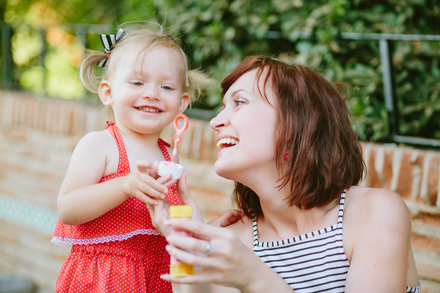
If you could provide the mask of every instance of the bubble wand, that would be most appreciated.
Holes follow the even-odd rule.
[[[177,146],[179,142],[180,144],[181,138],[182,133],[187,130],[189,122],[188,123],[188,118],[185,114],[181,113],[175,117],[174,123],[174,127],[176,131],[176,133],[174,136],[174,146],[172,154],[171,161],[174,162],[175,157],[177,153]],[[183,119],[183,126],[181,127],[179,127],[179,120],[180,120]]]
[[[177,146],[180,142],[182,133],[187,130],[188,126],[188,119],[186,115],[181,113],[176,116],[174,122],[174,126],[176,133],[174,136],[174,144],[173,151],[170,164],[175,165],[182,166],[174,162],[177,152]],[[179,261],[171,255],[170,262],[170,275],[174,277],[183,277],[191,275],[194,273],[194,266],[186,264]],[[176,206],[169,206],[169,218],[191,219],[192,215],[192,207],[188,205],[180,205]],[[170,233],[171,235],[184,236],[189,236],[188,232],[181,231],[177,231],[171,228]],[[179,125],[179,121],[183,119],[183,124],[181,128]]]
[[[164,176],[170,174],[174,177],[173,178],[179,179],[182,174],[183,170],[183,166],[179,164],[174,162],[177,154],[177,146],[180,142],[182,133],[187,130],[189,122],[188,123],[188,118],[185,114],[181,113],[176,116],[174,120],[174,126],[176,133],[174,136],[174,145],[172,154],[171,161],[160,161],[158,167],[158,176]],[[183,119],[183,125],[181,128],[179,125],[179,121]]]

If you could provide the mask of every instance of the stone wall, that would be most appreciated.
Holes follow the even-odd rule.
[[[110,116],[106,109],[63,100],[38,98],[21,92],[0,92],[0,272],[12,273],[30,278],[39,286],[39,292],[53,292],[56,278],[61,265],[68,253],[68,249],[55,246],[50,243],[51,235],[57,218],[56,211],[56,197],[74,146],[81,136],[90,131],[104,128],[106,119]],[[440,152],[415,149],[393,145],[382,145],[363,143],[364,157],[368,167],[368,175],[361,185],[388,188],[400,193],[411,211],[413,230],[412,243],[420,276],[423,282],[423,292],[440,292],[440,177]],[[232,183],[216,175],[212,167],[216,157],[214,135],[206,121],[191,119],[189,129],[184,135],[179,148],[179,156],[188,173],[188,183],[193,195],[208,219],[215,217],[231,207],[230,196],[232,189]],[[169,127],[163,135],[170,142],[174,131]]]

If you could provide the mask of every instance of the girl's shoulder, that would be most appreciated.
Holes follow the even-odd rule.
[[[106,130],[100,131],[95,131],[88,133],[81,138],[77,144],[73,153],[73,158],[81,158],[84,160],[89,160],[89,159],[93,161],[98,160],[105,160],[107,166],[110,157],[114,157],[118,158],[118,149],[115,140],[111,134]]]
[[[86,134],[79,140],[78,144],[91,145],[97,144],[106,143],[106,144],[111,141],[114,141],[114,139],[110,133],[106,130],[102,130],[98,131],[93,131]]]
[[[106,130],[96,131],[88,133],[81,138],[74,149],[71,160],[71,166],[78,168],[84,168],[85,161],[88,165],[98,166],[102,166],[101,175],[106,176],[114,173],[118,170],[119,152],[117,144],[113,136]]]
[[[94,152],[98,151],[101,153],[105,153],[106,150],[111,151],[115,145],[115,141],[111,134],[106,130],[96,131],[90,132],[83,136],[78,142],[75,148],[75,152]]]

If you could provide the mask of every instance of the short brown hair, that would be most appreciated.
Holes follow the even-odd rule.
[[[276,106],[278,113],[278,126],[275,133],[276,155],[276,165],[281,170],[280,187],[290,184],[290,194],[287,199],[289,203],[303,209],[308,209],[325,205],[339,197],[343,190],[359,183],[363,175],[365,167],[362,156],[362,150],[358,139],[352,128],[347,107],[341,93],[334,85],[312,69],[301,65],[290,65],[273,58],[262,56],[251,56],[242,61],[221,83],[222,97],[230,87],[239,77],[253,69],[257,69],[257,79],[264,78],[263,90],[259,89],[260,93],[268,101],[265,89],[269,80],[276,99]],[[237,205],[248,217],[259,217],[262,213],[258,196],[250,188],[236,181],[234,193],[234,200]],[[283,159],[286,152],[288,159]]]

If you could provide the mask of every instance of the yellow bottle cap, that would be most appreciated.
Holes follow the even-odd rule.
[[[194,272],[194,268],[192,265],[184,264],[173,264],[171,265],[170,266],[170,275],[173,277],[184,277],[190,275],[192,275]]]
[[[182,218],[180,217],[191,218],[192,216],[192,207],[188,205],[180,205],[178,206],[170,206],[169,209],[169,217],[172,218]]]

